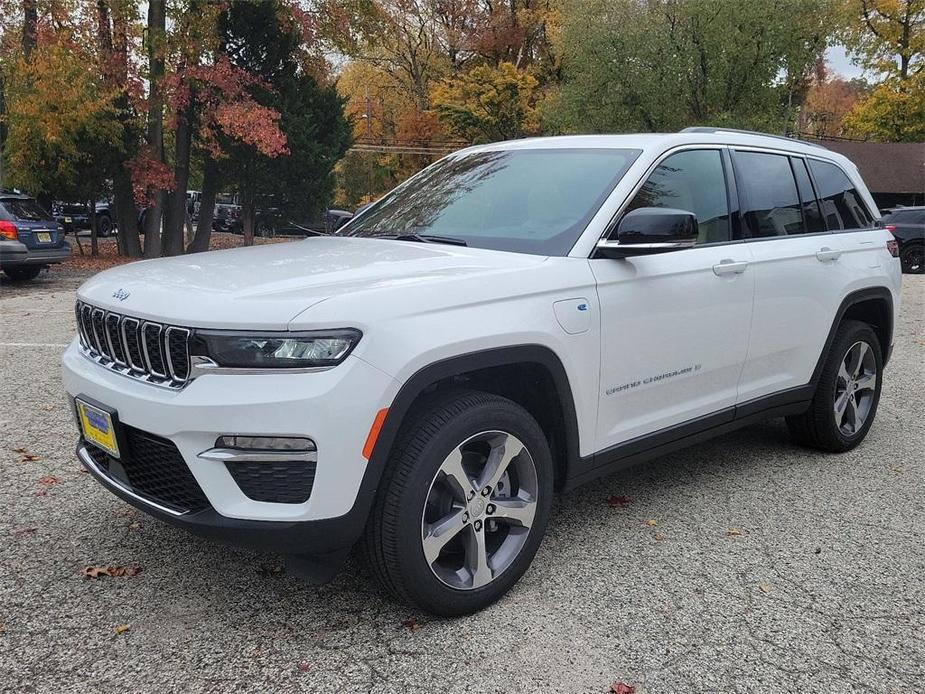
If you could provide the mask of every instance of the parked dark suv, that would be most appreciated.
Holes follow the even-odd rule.
[[[882,222],[885,228],[892,232],[898,243],[903,273],[922,274],[925,270],[925,206],[896,208],[883,215]]]
[[[56,222],[52,215],[39,205],[35,199],[21,194],[0,190],[0,267],[9,278],[20,281],[34,279],[45,265],[66,261],[72,252],[66,239],[63,227]]]

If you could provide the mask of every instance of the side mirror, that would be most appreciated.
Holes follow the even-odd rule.
[[[600,255],[611,258],[622,258],[639,255],[647,255],[673,251],[693,247],[697,239],[699,231],[696,216],[692,213],[684,210],[665,208],[646,207],[635,209],[623,216],[617,226],[615,234],[598,242],[597,249]]]

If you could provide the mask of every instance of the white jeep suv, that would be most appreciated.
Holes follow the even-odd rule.
[[[80,423],[79,460],[107,489],[150,514],[206,536],[293,555],[315,581],[331,577],[354,545],[361,547],[375,575],[395,595],[434,613],[456,615],[479,609],[505,593],[528,568],[549,522],[552,493],[767,417],[784,416],[796,441],[826,451],[841,452],[860,444],[874,420],[898,309],[901,274],[895,245],[853,163],[821,146],[757,134],[701,128],[680,133],[532,139],[473,147],[441,159],[365,210],[332,236],[136,263],[95,275],[78,290],[78,336],[64,354],[64,382]]]

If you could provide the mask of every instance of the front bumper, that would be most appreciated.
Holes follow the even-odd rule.
[[[360,537],[379,476],[367,474],[370,467],[362,454],[365,438],[377,411],[388,404],[398,388],[393,379],[354,356],[335,368],[315,373],[271,374],[211,374],[198,377],[180,391],[156,387],[101,367],[80,353],[75,340],[63,356],[64,385],[70,399],[80,395],[116,410],[120,424],[166,439],[175,446],[208,502],[208,508],[178,514],[138,495],[96,465],[81,441],[77,454],[83,464],[107,489],[148,513],[192,532],[222,541],[288,553],[323,554],[350,546]],[[317,445],[317,466],[310,496],[304,503],[275,503],[252,500],[244,493],[223,461],[202,457],[221,435],[307,436]]]
[[[65,241],[60,247],[54,248],[31,249],[19,241],[5,240],[0,243],[0,265],[7,267],[26,265],[45,265],[63,262],[71,258],[71,248],[69,243]]]

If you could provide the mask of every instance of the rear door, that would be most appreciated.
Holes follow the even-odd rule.
[[[803,386],[809,382],[845,292],[864,272],[858,272],[858,264],[880,264],[880,255],[873,252],[875,240],[864,234],[857,235],[832,232],[865,228],[878,235],[872,228],[872,217],[846,175],[833,163],[783,153],[739,149],[733,153],[744,228],[752,254],[756,283],[756,297],[748,356],[739,386],[739,403]]]
[[[700,235],[696,247],[659,254],[621,259],[591,258],[590,263],[598,285],[602,338],[597,451],[670,427],[713,414],[731,419],[737,384],[746,354],[755,280],[749,266],[750,254],[747,245],[734,239],[728,156],[722,147],[700,147],[669,153],[654,167],[621,214],[640,207],[663,207],[687,210],[697,216]]]

